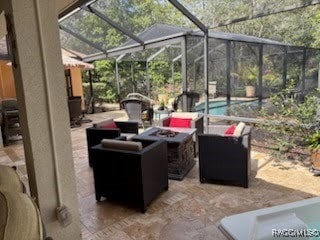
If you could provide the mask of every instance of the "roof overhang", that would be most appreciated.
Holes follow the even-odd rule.
[[[91,0],[56,0],[56,4],[57,12],[60,18],[70,13],[76,9],[87,3],[93,1]]]

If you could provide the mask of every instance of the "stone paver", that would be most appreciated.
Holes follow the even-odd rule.
[[[77,190],[80,209],[80,215],[82,231],[82,238],[86,240],[92,239],[99,240],[105,239],[142,240],[158,239],[163,240],[213,239],[222,240],[226,239],[218,228],[220,220],[226,216],[243,212],[295,201],[320,195],[320,178],[314,177],[305,166],[285,161],[274,161],[268,154],[252,151],[252,174],[249,188],[245,189],[241,187],[210,184],[200,184],[198,173],[198,164],[192,169],[183,181],[169,181],[169,190],[158,197],[149,207],[145,214],[141,214],[138,210],[112,202],[104,201],[99,203],[95,201],[93,174],[88,164],[85,129],[93,123],[87,123],[78,128],[71,129],[74,162],[77,181]],[[14,165],[18,166],[18,173],[26,185],[27,181],[22,142],[19,141],[0,151],[0,164]],[[117,119],[125,119],[125,113],[121,111],[115,111],[87,116],[96,123],[109,117]]]

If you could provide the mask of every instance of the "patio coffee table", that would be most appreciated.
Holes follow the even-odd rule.
[[[168,178],[176,180],[182,180],[185,176],[192,168],[195,164],[194,157],[194,145],[192,137],[196,130],[197,129],[183,128],[154,127],[148,129],[141,134],[135,136],[131,140],[143,142],[141,144],[152,141],[164,140],[167,142],[168,154]],[[159,134],[161,130],[170,130],[176,134],[168,134],[172,136],[166,136]]]

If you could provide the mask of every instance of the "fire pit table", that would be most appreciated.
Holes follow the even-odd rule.
[[[168,178],[176,180],[182,180],[185,176],[192,168],[195,164],[194,157],[194,146],[192,137],[196,130],[197,129],[183,128],[154,127],[149,129],[148,129],[141,134],[137,135],[131,139],[134,141],[140,141],[143,145],[148,143],[151,141],[165,140],[167,142],[168,154]]]

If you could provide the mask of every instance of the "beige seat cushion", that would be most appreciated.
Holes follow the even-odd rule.
[[[177,118],[184,118],[188,119],[189,118],[194,119],[198,118],[198,113],[190,112],[173,112],[171,115],[172,117]]]
[[[12,167],[8,166],[0,166],[0,190],[6,191],[23,192],[23,185],[17,173]]]
[[[110,124],[114,122],[115,121],[111,118],[106,120],[105,120],[101,122],[93,124],[93,127],[100,128],[103,126],[109,125]]]
[[[245,127],[245,123],[241,122],[236,126],[234,133],[233,132],[233,136],[238,137],[240,137],[241,136],[243,131]]]
[[[142,143],[140,142],[123,141],[119,140],[107,139],[103,139],[101,142],[102,146],[105,148],[115,149],[133,151],[138,151],[142,150]]]
[[[0,191],[0,239],[3,240],[43,240],[43,229],[39,211],[35,204],[26,194],[14,192],[10,192]]]
[[[126,137],[126,140],[130,140],[135,136],[138,134],[130,133],[121,133],[120,136]]]

